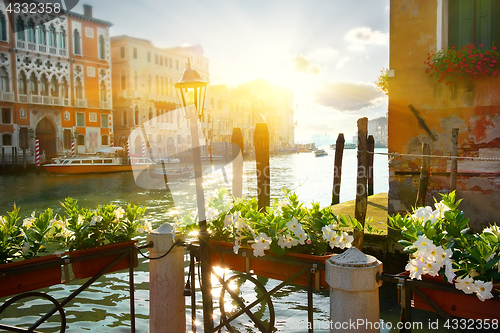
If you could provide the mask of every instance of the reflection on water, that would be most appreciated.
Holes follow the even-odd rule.
[[[137,186],[131,173],[123,173],[100,175],[81,175],[53,176],[43,173],[39,175],[0,176],[0,210],[3,214],[15,204],[21,207],[21,215],[28,215],[34,210],[41,210],[49,207],[58,211],[62,200],[69,196],[78,200],[80,206],[94,207],[111,202],[121,205],[131,203],[147,207],[147,218],[157,227],[164,222],[171,222],[173,209],[185,213],[196,209],[194,180],[178,179],[169,184],[172,193],[161,190],[147,190]],[[100,332],[128,332],[130,325],[128,274],[120,272],[105,275],[70,303],[66,308],[69,332],[78,332],[85,330]],[[331,202],[333,178],[333,151],[329,149],[329,156],[315,158],[313,153],[279,155],[271,157],[271,197],[280,199],[284,197],[281,189],[286,187],[294,190],[304,202],[319,201],[323,207]],[[303,328],[307,320],[307,295],[305,289],[293,286],[286,286],[275,294],[273,298],[276,314],[276,326],[280,332],[304,332]],[[135,285],[136,328],[138,332],[148,332],[148,278],[148,261],[139,257],[139,265],[134,273]],[[345,150],[342,174],[341,201],[352,200],[355,196],[356,164],[356,150]],[[23,321],[29,322],[38,313],[42,312],[40,301],[31,301],[21,309],[12,311],[2,319],[2,323],[12,325],[19,324],[19,319],[10,319],[23,316]],[[386,192],[388,188],[387,156],[383,155],[374,155],[375,192]],[[246,160],[244,166],[245,170],[243,189],[244,196],[256,195],[256,175],[255,160]],[[314,293],[315,321],[327,321],[329,316],[329,300],[327,292]],[[228,185],[220,170],[206,174],[204,185],[207,198],[215,189]],[[75,281],[67,285],[56,285],[44,290],[60,301],[80,285],[81,281]],[[386,320],[397,321],[399,314],[394,308],[383,307],[381,316]],[[255,327],[245,319],[241,322],[240,332],[255,332]],[[281,282],[259,278],[269,290]],[[47,324],[52,327],[48,332],[58,331],[57,326],[58,316]],[[224,169],[229,180],[232,176],[232,167],[229,163]],[[242,293],[250,297],[256,292],[242,286]],[[200,302],[197,306],[197,318],[202,321],[202,307]],[[220,287],[214,286],[216,295],[220,295]],[[218,297],[214,297],[216,309],[218,307]],[[216,311],[216,323],[220,317],[220,312]],[[190,323],[189,306],[186,321]],[[141,236],[140,242],[145,243],[145,236]],[[319,329],[314,332],[329,332]],[[386,153],[387,149],[376,149]],[[201,295],[197,295],[197,300],[201,301]]]

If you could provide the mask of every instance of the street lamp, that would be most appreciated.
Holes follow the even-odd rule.
[[[199,223],[199,236],[201,267],[202,291],[204,328],[204,332],[211,333],[214,327],[213,320],[213,307],[211,289],[211,274],[209,240],[209,235],[207,231],[204,196],[200,146],[198,132],[198,118],[202,118],[205,105],[205,98],[207,82],[203,80],[197,71],[191,68],[190,60],[188,59],[187,67],[184,71],[182,77],[175,85],[177,96],[184,115],[190,122],[190,127],[192,143],[192,154],[194,167]]]

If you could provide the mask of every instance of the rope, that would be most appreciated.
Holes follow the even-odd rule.
[[[179,240],[177,240],[166,253],[158,257],[152,258],[142,253],[140,249],[136,246],[136,249],[142,257],[143,257],[150,260],[155,260],[160,259],[168,255],[175,246],[184,246],[185,244],[185,243]]]
[[[440,155],[436,155],[428,154],[430,155],[419,154],[397,153],[385,153],[379,152],[361,151],[358,153],[365,153],[382,155],[386,155],[390,157],[392,159],[399,157],[406,157],[404,156],[422,158],[424,157],[446,159],[453,159],[470,160],[493,161],[500,161],[500,158],[488,158],[482,157],[462,156]]]

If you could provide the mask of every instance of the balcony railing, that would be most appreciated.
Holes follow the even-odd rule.
[[[53,97],[53,105],[65,106],[69,106],[69,99],[60,97]]]
[[[28,42],[27,45],[28,50],[31,51],[37,52],[36,51],[36,45],[37,44],[33,43]]]
[[[49,54],[53,55],[57,55],[57,48],[53,47],[49,47]]]
[[[28,51],[44,53],[52,55],[57,56],[67,57],[67,52],[66,48],[50,47],[48,47],[45,45],[29,42],[21,40],[16,40],[16,47],[17,49],[28,50]]]
[[[47,47],[44,45],[39,45],[39,52],[46,53],[47,51]]]
[[[43,96],[33,95],[31,97],[31,103],[38,104],[42,104],[42,97]]]
[[[21,103],[39,104],[48,105],[65,106],[69,106],[69,100],[68,98],[58,97],[44,96],[36,95],[31,95],[19,94],[18,97],[18,101]]]
[[[156,100],[156,97],[157,95],[153,93],[149,93],[148,96],[148,100],[154,100],[152,101]]]
[[[100,102],[101,108],[102,109],[111,109],[111,102],[106,101],[102,101]]]
[[[16,43],[16,47],[19,49],[26,49],[26,42],[21,40],[17,40]]]
[[[142,98],[142,92],[138,91],[134,91],[133,95],[135,99],[136,98]]]
[[[10,102],[14,102],[14,94],[10,92],[0,92],[0,100]]]
[[[66,49],[59,49],[59,56],[67,57],[65,56],[67,56],[67,52]]]
[[[125,90],[121,90],[123,91],[118,91],[117,96],[118,98],[122,98],[126,99],[127,97],[127,91]]]
[[[85,99],[76,99],[76,106],[79,107],[87,107],[87,100]]]
[[[48,96],[42,96],[42,104],[44,104],[48,105],[52,104],[52,97]]]

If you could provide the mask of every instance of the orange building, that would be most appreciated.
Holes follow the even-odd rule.
[[[500,197],[500,83],[499,77],[470,73],[457,77],[456,73],[470,55],[465,51],[452,69],[447,69],[445,74],[450,80],[438,78],[428,70],[429,54],[441,50],[459,50],[470,44],[481,50],[482,56],[487,57],[496,46],[500,46],[500,1],[458,0],[392,0],[390,4],[390,50],[388,134],[389,153],[412,154],[393,158],[390,163],[389,212],[410,211],[415,204],[419,181],[421,157],[415,156],[422,153],[422,143],[429,143],[432,156],[450,156],[452,147],[452,130],[458,127],[458,156],[475,158],[458,160],[457,194],[463,201],[460,206],[471,219],[470,225],[476,229],[498,220],[498,204]],[[431,161],[431,173],[426,204],[433,204],[433,198],[440,199],[439,193],[450,191],[451,159],[444,157],[433,157]],[[490,68],[499,65],[492,61]]]
[[[29,16],[6,11],[4,3],[0,2],[0,103],[2,111],[2,117],[0,125],[1,138],[0,145],[7,151],[26,148],[34,152],[35,139],[40,141],[40,152],[45,154],[46,159],[65,154],[71,154],[71,142],[75,139],[78,153],[93,153],[99,148],[113,145],[111,77],[110,36],[109,30],[111,23],[92,17],[92,6],[84,5],[84,15],[71,12],[45,22],[42,15]]]

